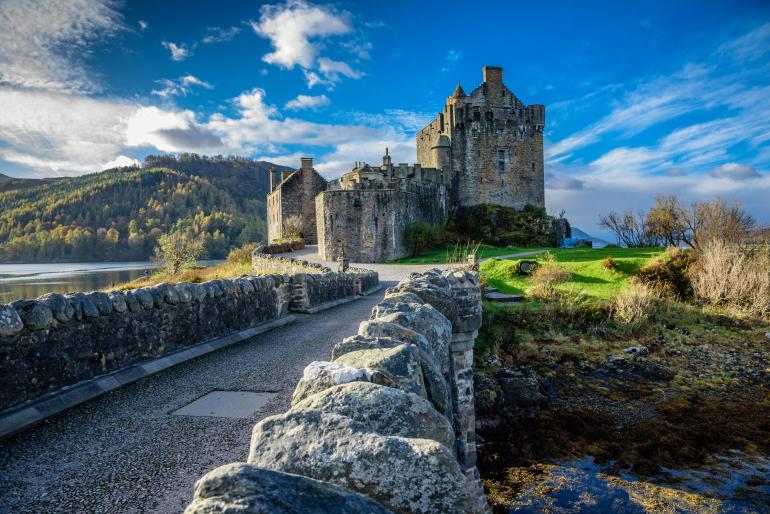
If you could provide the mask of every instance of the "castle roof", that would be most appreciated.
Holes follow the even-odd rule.
[[[452,97],[464,97],[467,95],[466,94],[462,87],[460,83],[458,81],[458,84],[454,91],[452,95]]]

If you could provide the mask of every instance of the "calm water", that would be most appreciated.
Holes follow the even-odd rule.
[[[0,264],[0,303],[8,303],[18,299],[32,299],[49,292],[62,293],[97,290],[141,277],[147,272],[151,273],[156,265],[148,260],[128,262],[59,263],[51,264]],[[201,266],[222,261],[200,261]]]

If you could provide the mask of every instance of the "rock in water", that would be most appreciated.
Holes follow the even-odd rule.
[[[185,514],[297,514],[385,514],[391,512],[370,498],[332,484],[300,476],[263,469],[243,463],[234,463],[219,467],[208,473],[196,483],[193,502],[185,509]]]
[[[366,495],[398,513],[471,513],[480,512],[476,503],[477,493],[461,471],[453,453],[437,441],[380,435],[371,431],[370,427],[346,417],[316,410],[301,410],[266,418],[256,425],[253,432],[248,462],[253,465],[328,481]]]

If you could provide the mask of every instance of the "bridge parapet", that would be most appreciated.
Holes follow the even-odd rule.
[[[345,508],[345,512],[372,512],[371,499],[393,512],[489,512],[475,465],[475,444],[472,365],[474,340],[481,322],[481,293],[477,273],[460,270],[446,271],[433,270],[422,274],[414,274],[387,291],[384,300],[373,308],[371,319],[361,322],[358,334],[338,342],[333,351],[332,361],[316,361],[307,366],[295,390],[290,411],[264,419],[254,427],[247,464],[230,464],[216,469],[199,480],[186,514],[224,512],[246,504],[254,511],[293,512],[288,508],[275,505],[295,505],[312,492],[320,505],[342,495],[338,489],[323,496],[313,481],[306,487],[297,476],[333,484],[362,500]],[[268,488],[260,468],[294,479],[295,486],[265,492]]]

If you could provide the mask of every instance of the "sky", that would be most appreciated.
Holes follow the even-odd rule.
[[[297,167],[301,155],[314,156],[316,169],[329,179],[351,169],[355,161],[379,162],[386,146],[396,162],[415,162],[414,134],[434,117],[459,81],[468,92],[480,83],[482,65],[503,66],[505,83],[525,104],[546,104],[545,153],[547,209],[554,214],[564,211],[574,225],[599,236],[598,216],[611,210],[647,209],[659,193],[676,193],[686,202],[718,197],[740,201],[761,223],[770,224],[770,1],[512,2],[354,1],[265,3],[223,0],[216,1],[0,0],[0,173],[18,177],[74,176],[142,161],[147,154],[186,152],[246,156]]]

